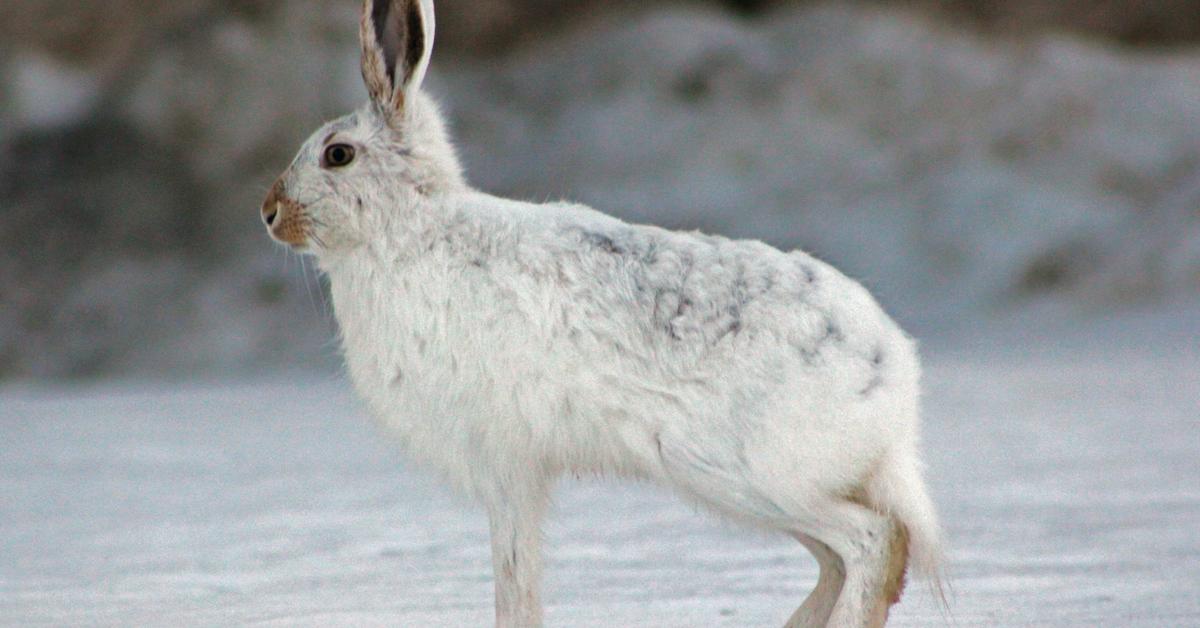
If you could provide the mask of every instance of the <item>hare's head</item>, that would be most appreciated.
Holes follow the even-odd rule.
[[[429,64],[435,30],[432,0],[365,0],[361,27],[362,73],[371,100],[356,112],[325,125],[308,139],[287,171],[277,180],[262,207],[262,216],[272,237],[295,248],[323,253],[348,250],[368,242],[395,220],[403,220],[419,206],[421,198],[463,185],[460,168],[436,105],[419,89]]]

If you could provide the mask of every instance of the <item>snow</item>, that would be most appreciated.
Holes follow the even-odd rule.
[[[139,381],[71,387],[24,384],[0,388],[0,623],[19,625],[486,625],[491,619],[491,573],[485,516],[419,470],[408,468],[337,377],[298,372],[268,380],[179,384]],[[968,342],[929,351],[926,437],[931,484],[950,540],[952,616],[947,624],[923,584],[913,583],[893,619],[896,626],[1185,626],[1200,624],[1200,434],[1200,348],[1193,342],[1197,308],[1188,303],[1180,308],[1153,308],[1086,328],[1067,323],[1038,335],[1014,326]],[[732,626],[781,625],[815,581],[815,564],[795,543],[724,524],[656,488],[609,481],[565,482],[548,526],[547,603],[550,626]]]

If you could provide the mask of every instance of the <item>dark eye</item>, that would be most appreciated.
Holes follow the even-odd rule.
[[[347,166],[353,162],[355,157],[355,148],[347,144],[333,144],[325,148],[322,166],[328,168],[338,168]]]

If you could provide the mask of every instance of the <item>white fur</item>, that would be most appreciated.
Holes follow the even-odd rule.
[[[803,252],[783,253],[766,245],[628,224],[585,207],[567,204],[538,205],[495,198],[466,185],[436,107],[413,83],[400,116],[387,115],[378,101],[317,131],[281,180],[283,191],[308,215],[310,249],[329,278],[350,376],[362,397],[410,455],[444,474],[459,489],[481,500],[491,515],[499,626],[539,626],[540,520],[555,479],[565,473],[598,473],[650,479],[738,521],[791,534],[815,552],[822,565],[822,582],[790,625],[867,626],[883,621],[874,611],[892,526],[905,526],[918,567],[934,574],[939,554],[935,514],[921,479],[918,451],[919,364],[914,345],[860,285]],[[318,161],[326,143],[347,142],[359,147],[357,162],[341,170],[322,169]]]

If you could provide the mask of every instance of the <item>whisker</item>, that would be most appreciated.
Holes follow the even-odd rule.
[[[319,272],[316,273],[317,283],[317,290],[322,307],[323,322],[327,324],[331,323],[332,308],[329,302],[329,298],[327,294],[325,277]],[[327,250],[328,248],[323,241],[318,238],[321,248]]]
[[[313,296],[309,278],[309,270],[306,258],[302,256],[300,258],[300,263],[302,270],[303,280],[308,298],[314,314],[320,319],[321,315],[317,308],[316,301]]]
[[[332,312],[325,289],[325,285],[322,280],[322,276],[319,271],[313,268],[313,277],[315,284],[315,288],[320,306],[314,305],[318,319],[324,324],[328,325],[331,321],[331,312]],[[329,249],[318,235],[310,234],[322,249]],[[306,287],[307,285],[307,275],[306,273]]]

